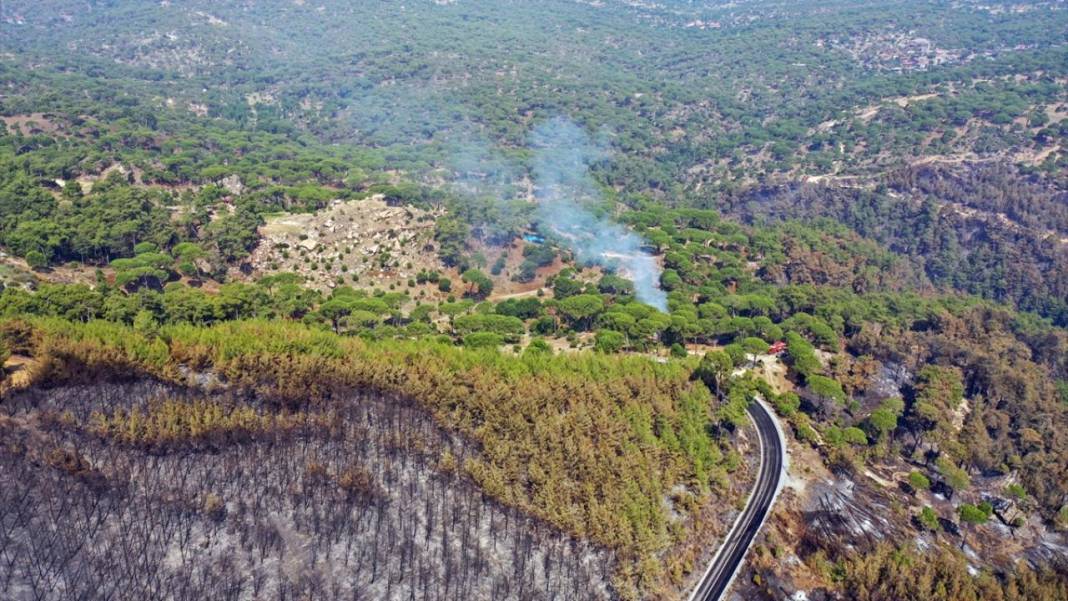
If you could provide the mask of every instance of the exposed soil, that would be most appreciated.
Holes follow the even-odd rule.
[[[32,286],[39,282],[69,284],[76,284],[95,285],[97,267],[76,263],[52,266],[46,269],[38,270],[32,270],[23,258],[0,251],[0,281],[6,286]],[[113,279],[113,270],[109,267],[103,267],[102,270],[106,278]]]
[[[295,272],[305,277],[308,286],[327,291],[342,283],[353,287],[409,290],[413,296],[435,298],[443,296],[432,283],[408,288],[408,280],[415,278],[420,271],[438,271],[458,282],[458,274],[443,268],[437,256],[437,247],[433,239],[434,223],[439,214],[408,206],[400,207],[389,206],[379,196],[359,201],[336,201],[327,208],[314,214],[284,214],[269,218],[260,231],[261,241],[249,259],[254,278],[279,272]]]
[[[494,282],[494,291],[489,300],[499,301],[511,298],[520,298],[530,296],[536,296],[539,290],[543,290],[546,296],[551,296],[551,289],[547,288],[546,281],[568,266],[558,255],[553,263],[537,270],[534,279],[528,282],[517,282],[513,278],[519,272],[520,266],[524,261],[523,250],[527,244],[522,238],[516,238],[505,248],[476,244],[473,250],[482,253],[491,265],[503,254],[506,259],[505,266],[497,276],[490,274]]]
[[[462,294],[461,276],[457,269],[443,266],[438,254],[439,248],[433,237],[435,221],[442,216],[442,211],[428,211],[411,206],[389,206],[380,196],[358,201],[335,201],[327,208],[315,213],[283,214],[268,218],[266,225],[260,228],[261,241],[248,260],[252,274],[233,273],[235,277],[257,278],[277,272],[295,272],[305,277],[307,285],[325,292],[342,284],[359,289],[408,291],[413,298],[425,301],[439,301]],[[469,252],[484,256],[488,265],[493,265],[503,253],[505,260],[504,268],[496,275],[492,275],[488,266],[483,268],[494,282],[493,301],[552,293],[546,287],[546,281],[567,266],[559,256],[552,264],[537,269],[534,279],[528,282],[518,282],[513,279],[524,260],[523,250],[527,243],[518,238],[503,247],[474,242]],[[409,286],[419,273],[433,271],[453,281],[452,292],[444,293],[432,282]],[[598,275],[599,270],[586,270],[587,274]]]
[[[15,131],[24,136],[41,135],[55,135],[61,131],[61,127],[52,120],[52,116],[42,113],[31,113],[33,114],[16,115],[5,117],[0,117],[0,119],[10,131]]]

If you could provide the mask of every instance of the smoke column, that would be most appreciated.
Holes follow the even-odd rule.
[[[619,274],[633,280],[637,299],[662,311],[667,312],[667,296],[659,286],[660,269],[653,257],[642,249],[644,240],[624,226],[593,214],[583,207],[583,201],[602,200],[599,189],[588,173],[589,163],[605,155],[604,151],[591,143],[584,131],[569,120],[557,118],[538,126],[531,135],[531,146],[535,153],[533,165],[540,226],[562,238],[584,263],[618,267]]]

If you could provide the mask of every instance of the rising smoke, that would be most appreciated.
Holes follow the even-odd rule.
[[[535,151],[533,171],[540,226],[547,234],[556,235],[568,244],[581,262],[615,268],[620,275],[634,281],[637,300],[667,312],[667,296],[659,286],[660,268],[653,256],[643,250],[644,242],[638,235],[619,224],[591,213],[584,205],[602,200],[601,192],[589,174],[589,164],[605,155],[603,148],[593,144],[585,132],[569,120],[557,118],[538,126],[531,135],[531,147]]]

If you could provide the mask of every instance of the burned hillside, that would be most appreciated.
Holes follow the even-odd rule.
[[[23,392],[3,402],[0,424],[4,444],[0,450],[0,521],[5,531],[0,548],[0,596],[6,599],[258,599],[267,596],[283,599],[554,599],[580,592],[584,599],[606,598],[612,556],[490,500],[459,471],[476,450],[436,426],[422,409],[400,399],[356,394],[315,411],[284,413],[261,399],[227,394],[211,395],[145,382],[120,385],[84,385]]]

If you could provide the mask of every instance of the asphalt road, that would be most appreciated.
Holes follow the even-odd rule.
[[[756,535],[762,527],[779,491],[785,459],[785,448],[774,418],[763,404],[754,401],[748,408],[749,414],[756,427],[761,449],[761,462],[756,482],[748,503],[706,571],[702,579],[690,597],[690,601],[719,601],[724,598]]]

